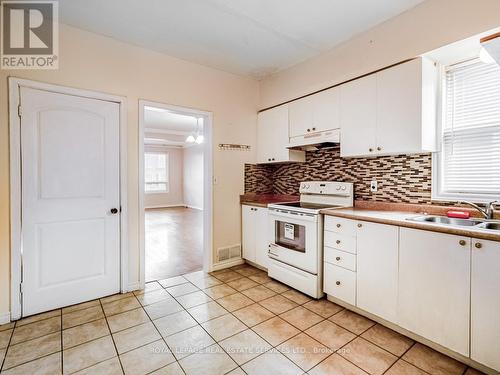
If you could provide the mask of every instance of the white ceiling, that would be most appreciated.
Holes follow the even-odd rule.
[[[59,0],[61,22],[83,29],[167,54],[172,56],[229,72],[259,78],[283,69],[320,54],[348,39],[419,4],[424,0],[141,0]]]

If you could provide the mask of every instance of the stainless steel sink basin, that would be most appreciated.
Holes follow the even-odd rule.
[[[480,220],[470,219],[462,219],[452,218],[441,216],[436,216],[428,215],[430,216],[424,215],[426,216],[420,216],[412,218],[408,218],[407,220],[411,221],[427,223],[432,223],[445,225],[462,226],[476,226],[484,222]]]
[[[500,231],[500,222],[484,222],[477,225],[477,228],[492,230]]]

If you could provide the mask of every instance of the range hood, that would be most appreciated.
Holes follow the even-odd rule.
[[[288,147],[286,148],[294,150],[313,151],[326,148],[330,148],[338,146],[340,143],[340,129],[332,129],[319,132],[311,133],[300,136],[290,138],[290,141]]]
[[[500,65],[500,33],[497,33],[492,35],[485,37],[480,40],[482,46],[488,53],[496,62],[496,63]]]

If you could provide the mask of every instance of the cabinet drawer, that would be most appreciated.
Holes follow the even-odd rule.
[[[344,235],[332,232],[324,231],[324,245],[331,248],[348,252],[356,255],[356,237]]]
[[[335,265],[348,269],[352,271],[356,271],[356,255],[346,252],[331,248],[324,246],[324,261],[329,263]]]
[[[325,231],[328,231],[342,234],[352,236],[356,236],[356,226],[357,222],[355,220],[351,220],[332,216],[325,216],[324,227]]]
[[[324,263],[324,292],[328,294],[352,305],[355,305],[356,301],[356,273],[343,268],[328,263]]]

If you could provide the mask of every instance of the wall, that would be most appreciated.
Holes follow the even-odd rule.
[[[194,145],[183,149],[184,166],[183,167],[183,190],[184,204],[189,207],[203,210],[203,145]]]
[[[7,76],[13,76],[61,85],[98,91],[123,96],[127,98],[128,174],[129,276],[131,284],[139,280],[138,207],[138,100],[143,99],[204,110],[213,112],[214,123],[214,175],[218,183],[213,186],[213,244],[214,248],[240,243],[240,221],[234,219],[240,216],[239,196],[244,190],[244,164],[255,160],[254,152],[234,153],[230,159],[215,146],[220,143],[243,143],[255,146],[256,128],[256,112],[258,105],[258,82],[177,59],[61,24],[60,31],[60,47],[59,70],[53,71],[0,71],[0,315],[9,311],[10,291],[9,204],[8,95]]]
[[[145,152],[152,151],[159,151],[168,153],[168,159],[169,163],[168,168],[169,173],[168,177],[169,185],[169,189],[168,193],[146,193],[144,197],[145,208],[177,206],[181,206],[184,204],[183,177],[183,149],[179,148],[172,148],[153,146],[145,146]]]
[[[428,0],[406,12],[378,26],[347,41],[331,51],[275,74],[261,81],[261,97],[260,108],[265,108],[361,75],[416,56],[440,47],[500,26],[500,0]]]

